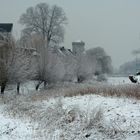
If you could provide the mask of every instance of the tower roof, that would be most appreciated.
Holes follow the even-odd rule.
[[[81,43],[85,41],[83,41],[79,39],[79,40],[74,41],[72,42]]]
[[[85,42],[81,40],[76,40],[78,41],[74,41],[73,40],[72,45],[79,44],[85,45]]]

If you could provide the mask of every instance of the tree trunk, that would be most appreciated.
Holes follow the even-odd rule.
[[[38,91],[40,84],[41,86],[42,81],[38,82],[38,84],[36,86],[36,91]]]
[[[4,94],[5,89],[6,85],[6,83],[2,83],[1,86],[1,94]]]
[[[20,90],[20,82],[18,82],[17,85],[17,93],[19,96]]]
[[[48,82],[44,81],[44,89],[46,89],[47,83]]]

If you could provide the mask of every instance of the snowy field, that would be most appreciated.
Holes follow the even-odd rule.
[[[107,81],[109,84],[114,85],[119,85],[128,84],[132,84],[132,83],[129,79],[128,77],[109,77]]]
[[[23,85],[21,89],[24,95],[15,96],[11,98],[4,97],[4,99],[0,98],[0,140],[113,140],[140,140],[140,100],[122,98],[112,97],[105,97],[98,95],[89,95],[69,97],[48,97],[47,95],[50,91],[46,91],[46,96],[45,97],[41,90],[38,94],[34,90],[34,83],[29,83]],[[116,78],[112,77],[114,78],[109,78],[108,83],[113,84],[130,84],[129,79],[122,77]],[[55,94],[63,91],[61,90],[59,91],[54,89],[51,94]],[[43,94],[43,98],[41,97]],[[29,95],[27,94],[32,93]]]

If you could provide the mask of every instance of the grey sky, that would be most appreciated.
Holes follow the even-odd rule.
[[[87,50],[89,48],[100,46],[104,48],[109,55],[111,55],[114,64],[116,68],[121,64],[132,59],[134,56],[131,55],[132,50],[140,48],[140,0],[5,0],[1,0],[0,7],[0,22],[14,22],[14,30],[13,32],[15,36],[19,36],[20,34],[21,27],[18,23],[19,18],[21,14],[25,12],[28,7],[34,6],[38,3],[42,2],[46,2],[51,5],[56,4],[62,7],[66,13],[68,20],[68,24],[66,27],[65,41],[64,44],[67,48],[71,48],[71,41],[80,39],[85,41]]]

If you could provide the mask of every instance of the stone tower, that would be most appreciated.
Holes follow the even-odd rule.
[[[74,55],[80,55],[84,53],[85,49],[85,42],[81,41],[83,40],[80,40],[72,42],[72,50]]]

